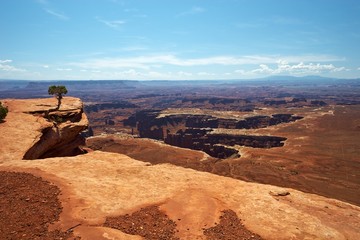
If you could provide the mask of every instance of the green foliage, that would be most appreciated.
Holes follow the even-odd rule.
[[[5,116],[6,118],[8,112],[8,108],[2,105],[1,101],[0,103],[0,121],[4,119],[5,119]]]
[[[67,90],[65,86],[57,86],[53,85],[49,87],[48,91],[49,95],[55,95],[56,97],[61,96],[61,98],[63,94],[67,94],[68,91]]]
[[[63,97],[63,95],[67,94],[68,91],[67,90],[65,86],[57,86],[53,85],[49,87],[48,92],[49,95],[55,95],[56,99],[57,97],[58,103],[57,109],[59,109],[61,104],[61,100]]]

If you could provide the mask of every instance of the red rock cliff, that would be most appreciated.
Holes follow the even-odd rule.
[[[84,144],[84,138],[79,134],[88,127],[88,121],[86,116],[83,112],[83,103],[77,98],[67,97],[63,99],[62,104],[59,110],[55,110],[56,106],[56,100],[52,98],[17,100],[2,100],[9,108],[9,114],[4,123],[0,124],[0,129],[7,135],[7,139],[3,147],[8,150],[14,150],[23,159],[37,159],[50,157],[73,156],[82,153],[82,150],[78,147]],[[23,142],[14,144],[13,138],[17,138],[22,135]]]

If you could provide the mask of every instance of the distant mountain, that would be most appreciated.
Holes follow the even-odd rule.
[[[284,81],[296,81],[303,80],[307,81],[308,80],[327,81],[340,80],[344,80],[340,78],[335,78],[325,77],[314,75],[302,76],[298,76],[280,75],[273,75],[275,76],[269,76],[264,78],[260,78],[263,80],[267,80]]]
[[[259,84],[263,82],[275,82],[282,83],[280,82],[315,83],[325,83],[327,82],[332,83],[340,81],[352,82],[356,82],[360,81],[360,78],[352,79],[332,78],[313,75],[305,76],[295,76],[275,75],[262,78],[244,79],[234,79],[212,80],[202,79],[204,80],[100,80],[102,79],[96,80],[22,80],[0,79],[0,91],[1,91],[19,88],[44,88],[44,86],[57,85],[63,85],[80,90],[86,88],[93,88],[97,86],[103,88],[134,88],[140,86],[173,86],[192,85],[215,84],[249,83],[255,83]]]

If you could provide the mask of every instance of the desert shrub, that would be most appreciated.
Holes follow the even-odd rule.
[[[5,119],[5,116],[6,118],[8,112],[8,108],[2,105],[1,101],[0,103],[0,121],[4,119]]]
[[[55,96],[58,101],[57,109],[59,109],[61,104],[61,101],[63,97],[63,95],[67,94],[68,91],[65,86],[57,86],[53,85],[48,88],[48,94],[51,95],[55,95]]]

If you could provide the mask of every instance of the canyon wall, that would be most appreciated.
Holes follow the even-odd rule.
[[[50,112],[46,111],[40,114],[52,124],[44,127],[41,131],[42,134],[40,138],[24,155],[23,159],[29,160],[53,157],[74,156],[85,152],[78,146],[85,146],[85,138],[80,133],[88,128],[88,121],[86,116],[83,112],[83,108],[79,106],[79,108],[62,110]],[[39,110],[38,112],[35,114],[39,114]]]
[[[290,114],[276,114],[269,116],[255,116],[242,119],[236,119],[220,118],[209,115],[178,114],[161,116],[161,110],[147,110],[138,112],[124,121],[124,124],[137,128],[140,137],[162,140],[166,143],[171,145],[203,151],[214,157],[219,158],[240,157],[239,151],[234,148],[235,145],[258,148],[266,148],[279,147],[283,146],[286,138],[274,136],[259,136],[247,135],[225,134],[216,134],[212,133],[214,128],[234,129],[252,129],[263,128],[283,123],[293,122],[303,118],[303,117]]]

